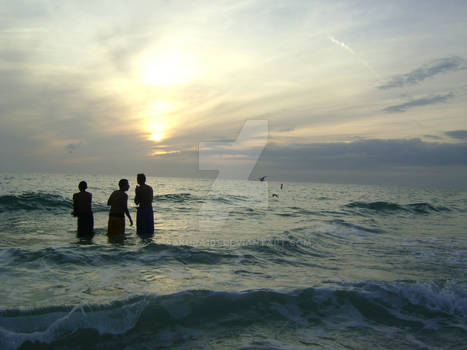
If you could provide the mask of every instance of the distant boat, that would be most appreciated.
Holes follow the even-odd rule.
[[[259,181],[264,181],[267,176],[262,176],[264,177],[259,178]]]

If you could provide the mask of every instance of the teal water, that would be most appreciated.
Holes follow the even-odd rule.
[[[128,227],[125,241],[118,243],[109,242],[106,235],[107,211],[106,201],[121,177],[113,176],[82,176],[39,174],[0,174],[0,349],[213,349],[464,349],[467,342],[467,193],[465,189],[447,189],[295,183],[266,183],[226,180],[215,184],[210,180],[147,177],[148,183],[155,189],[156,197],[154,202],[156,229],[154,237],[137,237],[134,227]],[[76,239],[76,219],[70,215],[72,194],[77,191],[78,181],[85,179],[93,196],[96,235],[90,242]],[[134,193],[135,178],[130,178],[130,200]]]

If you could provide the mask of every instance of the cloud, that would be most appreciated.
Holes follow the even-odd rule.
[[[445,102],[450,98],[454,97],[454,95],[451,91],[450,93],[443,95],[438,95],[433,97],[416,99],[402,104],[396,105],[391,106],[384,108],[384,111],[390,113],[399,113],[407,111],[410,108],[429,105]]]
[[[407,85],[414,85],[424,81],[426,79],[434,76],[440,74],[456,71],[467,69],[467,60],[461,57],[455,56],[435,60],[428,64],[414,70],[406,74],[397,75],[387,82],[378,88],[383,90],[400,87],[403,87]]]
[[[452,138],[457,139],[466,140],[467,138],[467,130],[452,130],[454,131],[449,131],[445,132],[445,136],[446,135]]]

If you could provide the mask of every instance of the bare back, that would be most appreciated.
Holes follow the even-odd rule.
[[[111,206],[110,211],[111,214],[119,214],[123,215],[127,210],[127,204],[128,196],[125,192],[120,190],[117,190],[113,192],[109,198],[108,203]]]
[[[91,212],[92,210],[92,194],[88,192],[84,191],[76,193],[73,196],[73,209],[75,213],[80,213]]]
[[[135,190],[135,204],[139,205],[141,207],[152,207],[153,197],[153,191],[152,187],[146,184],[142,184],[144,185],[137,186]]]

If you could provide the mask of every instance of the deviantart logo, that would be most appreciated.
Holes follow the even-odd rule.
[[[199,229],[205,231],[216,231],[224,225],[231,211],[237,207],[258,208],[268,208],[268,185],[266,181],[248,181],[249,177],[268,141],[269,129],[267,120],[247,120],[234,142],[204,142],[199,144],[199,170],[219,170],[218,175],[211,188],[206,200],[200,208]]]

